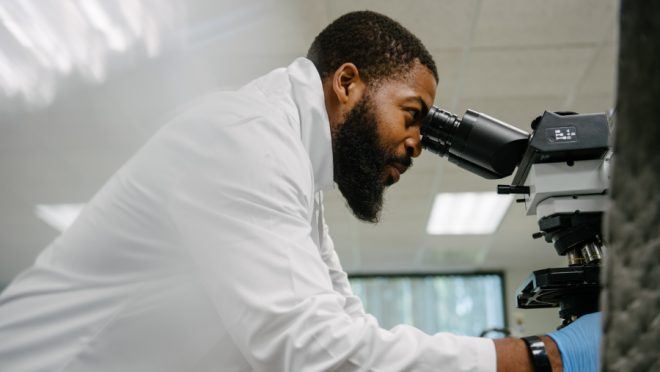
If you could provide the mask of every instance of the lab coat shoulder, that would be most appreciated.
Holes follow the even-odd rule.
[[[261,308],[276,302],[294,303],[311,294],[332,289],[327,270],[311,238],[310,216],[313,205],[313,179],[310,161],[294,125],[283,111],[264,103],[263,97],[249,90],[236,93],[219,93],[205,99],[162,129],[157,142],[168,149],[168,158],[177,163],[180,174],[176,183],[171,188],[165,209],[179,236],[180,245],[191,254],[209,288],[210,298],[225,310],[220,313],[228,320],[241,316],[241,306]],[[224,306],[224,300],[235,296],[234,306]],[[248,295],[236,290],[237,280]],[[304,267],[305,275],[298,275]]]
[[[266,195],[284,200],[293,200],[303,216],[307,216],[312,204],[313,178],[308,156],[302,144],[294,117],[284,109],[269,102],[260,92],[242,90],[237,92],[218,92],[203,98],[187,111],[170,122],[159,134],[175,161],[180,162],[183,173],[178,186],[179,191],[194,188],[212,187],[199,195],[210,197],[214,195],[227,202],[242,201],[247,197],[261,199]]]

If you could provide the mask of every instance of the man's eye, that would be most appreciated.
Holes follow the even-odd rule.
[[[417,119],[419,115],[419,111],[415,109],[407,109],[406,111],[408,112],[413,120],[415,120]]]

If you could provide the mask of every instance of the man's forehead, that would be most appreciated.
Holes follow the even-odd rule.
[[[431,71],[425,66],[419,63],[416,63],[412,70],[409,77],[410,83],[428,106],[432,105],[434,100],[437,86],[437,82]]]
[[[418,103],[423,106],[430,107],[434,101],[437,84],[431,72],[426,67],[419,65],[418,67],[411,69],[411,71],[397,79],[392,79],[386,83],[389,93],[394,95],[399,99],[413,103]]]

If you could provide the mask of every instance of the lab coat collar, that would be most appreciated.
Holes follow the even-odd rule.
[[[300,120],[301,136],[302,142],[309,155],[313,169],[315,184],[315,192],[329,189],[334,187],[333,170],[332,141],[329,121],[325,105],[324,94],[320,77],[315,65],[309,60],[301,57],[297,59],[287,67],[287,70],[292,87],[292,96],[297,107]]]

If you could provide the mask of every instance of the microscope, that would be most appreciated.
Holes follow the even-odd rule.
[[[570,323],[582,315],[598,311],[600,286],[599,276],[604,246],[602,230],[603,215],[607,207],[611,154],[609,143],[610,128],[607,114],[578,114],[570,112],[545,112],[532,122],[531,134],[487,115],[468,109],[462,118],[433,106],[421,124],[422,146],[466,170],[487,179],[499,179],[510,176],[517,169],[511,185],[498,185],[498,194],[516,194],[518,203],[524,203],[526,215],[537,215],[539,230],[531,236],[536,239],[541,238],[553,245],[558,255],[567,257],[567,266],[533,271],[518,289],[516,305],[520,308],[536,308],[559,307],[560,328]]]

